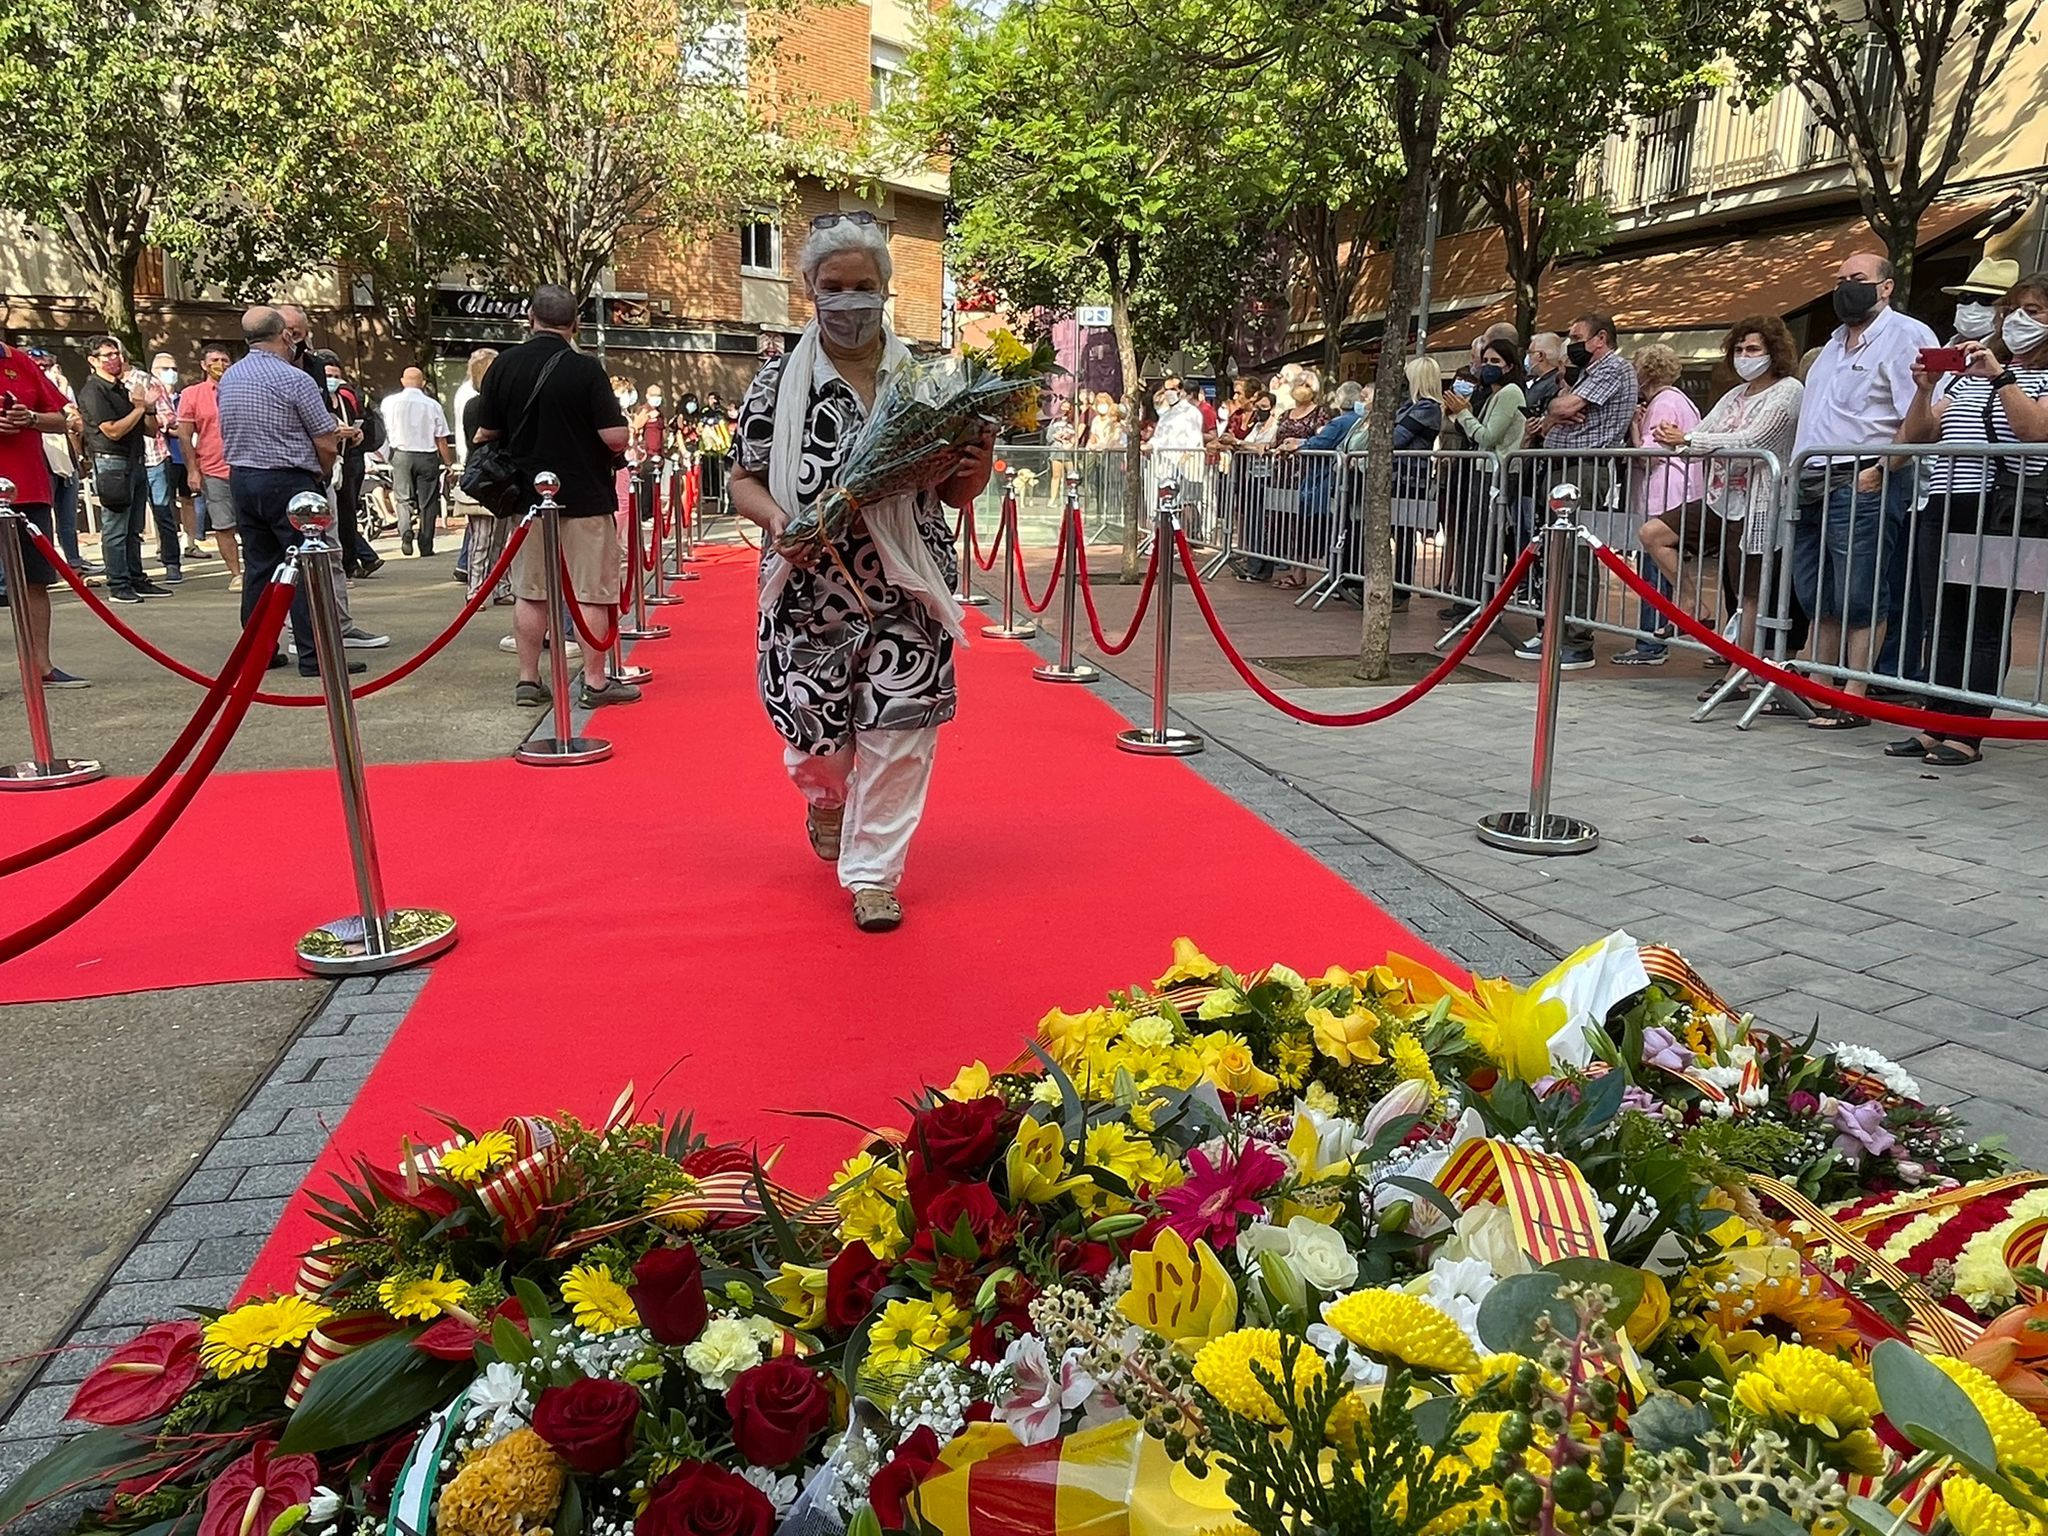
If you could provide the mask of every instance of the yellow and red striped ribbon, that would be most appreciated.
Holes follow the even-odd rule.
[[[315,1329],[305,1341],[284,1398],[287,1409],[297,1406],[314,1376],[327,1365],[358,1348],[390,1334],[400,1325],[381,1313],[358,1313],[330,1319]]]
[[[1596,1198],[1580,1169],[1568,1159],[1496,1139],[1473,1139],[1458,1149],[1434,1180],[1441,1190],[1470,1204],[1491,1203],[1502,1205],[1514,1219],[1523,1251],[1539,1266],[1566,1258],[1606,1258],[1607,1252]]]
[[[2026,1267],[2041,1268],[2044,1248],[2048,1243],[2048,1217],[2038,1217],[2025,1222],[2008,1236],[2002,1253],[2007,1267],[2015,1273]],[[2020,1299],[2030,1303],[2044,1300],[2044,1287],[2022,1283],[2018,1287]]]

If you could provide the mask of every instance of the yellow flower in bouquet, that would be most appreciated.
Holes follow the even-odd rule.
[[[870,1330],[863,1368],[887,1379],[908,1379],[936,1357],[956,1358],[966,1350],[970,1319],[946,1297],[930,1299],[902,1298],[889,1302]]]
[[[451,1180],[472,1185],[479,1183],[490,1171],[511,1159],[517,1150],[510,1133],[498,1129],[464,1143],[441,1155],[438,1164],[439,1171]]]
[[[469,1286],[462,1280],[445,1276],[445,1266],[437,1264],[429,1275],[407,1277],[395,1276],[387,1278],[380,1284],[378,1292],[379,1303],[390,1316],[397,1319],[431,1319],[460,1306],[468,1294]]]
[[[1108,1035],[1110,1011],[1101,1007],[1073,1015],[1055,1007],[1039,1023],[1039,1039],[1048,1054],[1063,1068],[1070,1068],[1083,1058],[1091,1046]]]
[[[1183,982],[1211,980],[1217,976],[1221,968],[1217,963],[1206,956],[1190,938],[1183,936],[1174,939],[1171,964],[1152,984],[1155,991]]]
[[[1198,1239],[1192,1248],[1170,1227],[1161,1230],[1150,1248],[1131,1254],[1132,1284],[1117,1302],[1119,1312],[1132,1322],[1171,1342],[1194,1345],[1229,1331],[1236,1323],[1237,1290],[1210,1245]]]
[[[1284,1088],[1299,1089],[1306,1082],[1315,1060],[1315,1048],[1309,1035],[1301,1032],[1292,1032],[1278,1037],[1273,1046],[1275,1074]]]
[[[1504,980],[1475,979],[1472,997],[1476,1006],[1466,1011],[1454,1003],[1451,1016],[1464,1022],[1471,1040],[1508,1075],[1530,1084],[1551,1073],[1552,1062],[1549,1041],[1565,1027],[1569,1017],[1564,1003],[1556,998],[1538,999],[1533,989],[1523,990]]]
[[[781,1262],[778,1276],[767,1282],[766,1288],[777,1305],[796,1319],[795,1326],[801,1331],[814,1331],[824,1322],[826,1312],[827,1274],[826,1269]]]
[[[2036,1469],[2048,1469],[2048,1428],[2001,1388],[1993,1378],[1976,1367],[1948,1356],[1932,1356],[1933,1363],[1963,1390],[1986,1423],[2000,1464]]]
[[[1737,1405],[1764,1422],[1813,1429],[1829,1442],[1828,1449],[1846,1471],[1872,1473],[1881,1470],[1885,1452],[1869,1427],[1881,1408],[1870,1377],[1852,1363],[1814,1347],[1785,1344],[1758,1359],[1736,1382],[1732,1394]]]
[[[878,1257],[889,1260],[899,1256],[909,1246],[897,1205],[907,1197],[907,1184],[902,1170],[893,1163],[862,1152],[842,1165],[832,1181],[832,1198],[840,1218],[837,1234],[842,1243],[864,1242]]]
[[[1124,1124],[1111,1121],[1092,1126],[1086,1134],[1083,1156],[1085,1165],[1112,1173],[1134,1189],[1144,1186],[1159,1190],[1175,1186],[1184,1180],[1185,1170],[1178,1161],[1162,1156],[1153,1143]],[[1105,1197],[1097,1190],[1098,1199]]]
[[[946,1098],[957,1101],[971,1100],[988,1096],[992,1085],[992,1074],[984,1062],[977,1059],[971,1063],[960,1068],[951,1082],[943,1091]]]
[[[1316,1049],[1341,1067],[1378,1065],[1385,1059],[1378,1041],[1379,1018],[1370,1010],[1362,1006],[1347,1014],[1340,1014],[1327,1007],[1311,1005],[1303,1017],[1311,1029]]]
[[[1248,1043],[1243,1037],[1223,1032],[1212,1032],[1196,1042],[1203,1064],[1203,1076],[1220,1090],[1241,1097],[1263,1097],[1276,1091],[1280,1086],[1278,1078],[1260,1067]]]
[[[2048,1536],[2048,1523],[2014,1506],[1986,1485],[1966,1475],[1955,1475],[1943,1482],[1941,1489],[1943,1510],[1958,1536]]]
[[[314,1329],[333,1315],[330,1308],[294,1294],[248,1302],[207,1322],[202,1329],[201,1360],[206,1369],[223,1379],[265,1367],[274,1351],[301,1345]]]
[[[1045,1204],[1090,1182],[1084,1177],[1068,1175],[1065,1134],[1057,1124],[1042,1124],[1027,1114],[1020,1123],[1004,1159],[1010,1198],[1033,1204]]]
[[[535,1431],[523,1426],[490,1446],[471,1453],[439,1496],[436,1525],[442,1536],[516,1536],[545,1529],[558,1511],[567,1469]]]
[[[561,1298],[572,1308],[575,1323],[588,1332],[606,1334],[638,1326],[640,1318],[628,1291],[608,1267],[601,1265],[577,1265],[568,1271],[560,1285]]]
[[[1449,1316],[1420,1298],[1396,1291],[1367,1289],[1343,1297],[1324,1308],[1324,1320],[1354,1346],[1380,1359],[1400,1363],[1418,1370],[1441,1373],[1471,1372],[1480,1358],[1463,1330]]]
[[[1327,1368],[1320,1354],[1304,1341],[1298,1341],[1291,1372],[1284,1368],[1281,1333],[1274,1329],[1240,1329],[1215,1338],[1201,1348],[1194,1365],[1195,1381],[1230,1412],[1277,1427],[1286,1424],[1286,1410],[1252,1368],[1256,1365],[1269,1379],[1291,1391],[1296,1403],[1327,1376]]]

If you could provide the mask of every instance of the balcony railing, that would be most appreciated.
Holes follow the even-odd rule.
[[[1848,147],[1819,121],[1803,91],[1788,86],[1757,107],[1745,106],[1733,90],[1723,89],[1650,118],[1637,119],[1590,156],[1581,171],[1581,195],[1599,198],[1616,216],[1645,212],[1668,204],[1716,196],[1788,178],[1847,167]],[[1895,128],[1897,112],[1888,59],[1874,46],[1859,59],[1864,92]]]

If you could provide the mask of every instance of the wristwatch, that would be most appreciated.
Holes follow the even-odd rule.
[[[2008,366],[1992,380],[1994,390],[1999,390],[2020,383],[2016,372]]]

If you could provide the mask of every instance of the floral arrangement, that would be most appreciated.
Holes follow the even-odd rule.
[[[805,509],[793,512],[777,546],[783,553],[822,552],[839,542],[861,507],[882,498],[922,490],[940,483],[952,473],[959,450],[975,445],[988,430],[1034,430],[1046,380],[1056,370],[1049,342],[1032,348],[1007,331],[997,331],[986,346],[954,356],[905,359],[894,368],[841,463],[837,479]]]
[[[816,1205],[779,1190],[747,1154],[617,1110],[602,1127],[541,1118],[407,1148],[317,1201],[331,1236],[307,1255],[297,1292],[143,1330],[82,1384],[72,1415],[96,1425],[0,1494],[0,1525],[61,1492],[100,1491],[92,1529],[165,1536],[446,1532],[446,1536],[806,1536],[1010,1532],[1650,1536],[1665,1532],[2048,1536],[2048,1278],[2038,1268],[2048,1178],[2010,1171],[1875,1053],[1796,1038],[1727,1008],[1677,955],[1614,934],[1527,987],[1451,980],[1398,955],[1363,970],[1232,972],[1183,939],[1163,975],[1078,1013],[1054,1008],[1017,1061],[970,1064],[850,1157]]]

